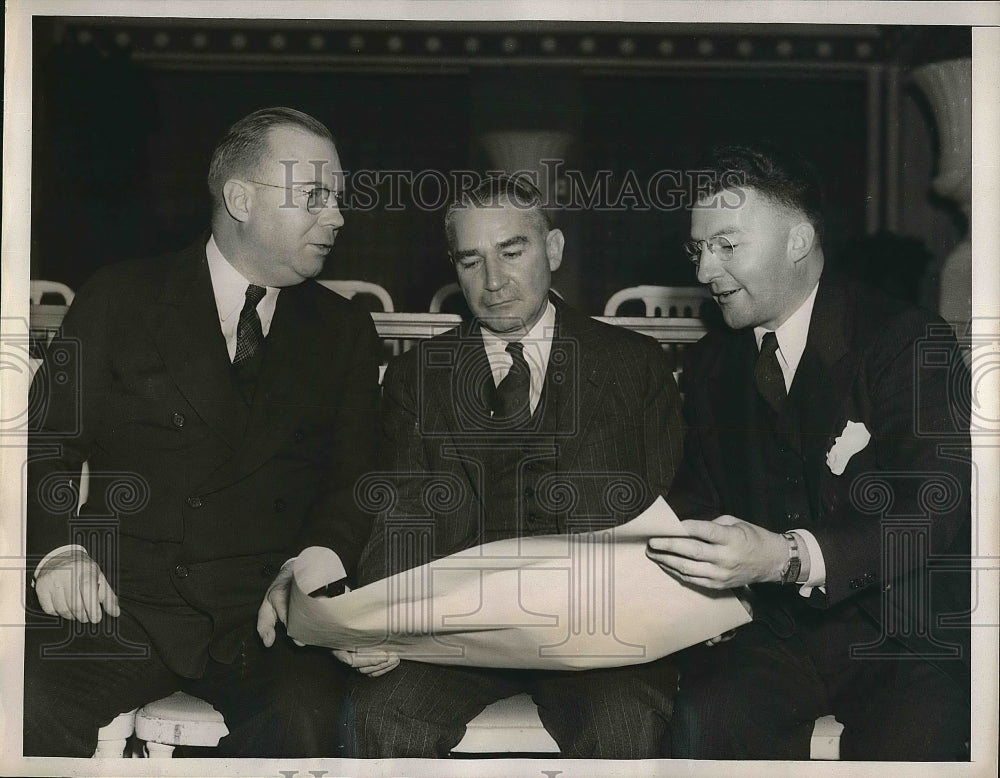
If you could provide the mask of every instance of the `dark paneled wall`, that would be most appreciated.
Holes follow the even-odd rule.
[[[97,267],[120,259],[182,246],[207,229],[208,200],[203,179],[214,142],[231,122],[258,106],[288,104],[314,114],[333,129],[346,171],[379,176],[376,207],[352,209],[323,276],[371,280],[388,288],[399,310],[425,310],[435,289],[453,279],[445,254],[440,207],[420,207],[404,180],[425,171],[484,170],[492,166],[476,137],[488,129],[560,129],[573,135],[564,163],[577,177],[563,182],[563,196],[581,195],[580,186],[602,186],[601,207],[565,210],[558,219],[567,236],[567,256],[554,282],[565,296],[590,312],[601,312],[605,300],[620,287],[642,283],[686,285],[695,279],[679,248],[689,226],[684,197],[672,208],[650,200],[648,186],[666,171],[690,172],[698,156],[713,142],[762,136],[798,149],[815,160],[828,185],[831,253],[869,232],[870,133],[882,131],[871,123],[869,69],[800,61],[795,67],[681,64],[642,68],[568,60],[557,66],[528,62],[507,68],[494,62],[373,60],[367,64],[304,61],[295,66],[267,51],[213,63],[208,56],[154,57],[156,23],[145,23],[145,43],[124,39],[108,21],[105,37],[77,34],[72,22],[35,18],[32,276],[58,279],[76,287]],[[436,178],[427,177],[423,200],[434,200]],[[439,46],[461,47],[463,38],[445,39]],[[514,40],[500,37],[499,50]]]

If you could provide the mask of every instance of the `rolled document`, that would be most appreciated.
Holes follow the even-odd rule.
[[[661,497],[644,512],[625,525],[596,532],[508,539],[481,545],[403,572],[335,598],[310,598],[309,559],[297,559],[289,610],[288,633],[302,643],[356,651],[381,650],[398,653],[404,659],[440,664],[506,668],[570,670],[638,664],[655,660],[749,622],[749,613],[732,593],[712,591],[683,584],[667,574],[644,555],[648,538],[682,532],[679,520]]]

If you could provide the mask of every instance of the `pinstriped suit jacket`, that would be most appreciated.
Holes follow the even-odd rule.
[[[666,494],[681,458],[682,432],[679,394],[661,348],[654,340],[625,329],[595,322],[556,299],[556,330],[546,374],[546,393],[556,386],[555,431],[525,437],[529,457],[534,439],[555,465],[535,494],[557,514],[560,530],[574,531],[621,524],[639,514],[658,494]],[[472,322],[424,342],[391,363],[384,380],[382,468],[359,493],[372,496],[368,508],[378,514],[358,571],[363,584],[484,542],[483,484],[494,475],[484,467],[482,452],[490,446],[504,445],[504,433],[488,433],[488,413],[483,397],[484,382],[492,381],[479,328]],[[515,520],[508,536],[519,534]]]

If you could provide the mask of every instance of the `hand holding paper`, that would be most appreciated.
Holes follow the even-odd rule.
[[[665,574],[644,554],[649,537],[681,534],[680,522],[661,498],[637,518],[622,526],[598,532],[510,539],[479,546],[404,572],[330,600],[309,598],[297,571],[289,608],[289,634],[298,641],[361,654],[380,651],[407,659],[442,664],[533,669],[582,669],[646,663],[749,622],[747,612],[732,594],[691,587]]]

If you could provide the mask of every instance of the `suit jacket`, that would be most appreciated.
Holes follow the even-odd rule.
[[[138,619],[169,666],[184,674],[198,676],[209,656],[229,662],[254,627],[256,610],[281,564],[308,545],[325,545],[337,551],[349,572],[354,568],[371,524],[352,496],[356,479],[374,467],[378,393],[378,339],[368,314],[311,280],[280,291],[251,404],[239,393],[219,323],[203,241],[185,251],[154,260],[127,262],[101,270],[79,291],[37,380],[50,382],[46,403],[36,411],[28,473],[28,551],[33,560],[66,543],[82,543],[101,565],[124,608]],[[89,499],[76,519],[76,495],[65,486],[77,481],[82,461],[90,463]]]
[[[968,564],[970,515],[969,376],[950,327],[942,321],[828,271],[820,281],[805,348],[788,396],[789,419],[779,418],[779,440],[797,455],[808,501],[807,515],[777,513],[769,492],[780,487],[767,479],[759,442],[768,424],[752,378],[757,351],[752,329],[711,331],[689,353],[685,369],[685,418],[688,425],[684,462],[668,500],[681,517],[711,518],[728,513],[776,532],[805,527],[815,535],[826,563],[826,591],[814,590],[806,606],[826,611],[850,600],[882,626],[885,634],[902,640],[910,649],[961,675],[954,648],[961,645],[959,660],[968,663],[968,627],[943,628],[936,620],[946,614],[965,614],[969,600],[969,575],[954,569]],[[869,445],[851,457],[842,475],[834,474],[826,457],[849,421],[862,422],[871,434]],[[796,588],[763,584],[757,591],[792,607],[805,602]],[[893,544],[915,543],[902,553],[893,553]]]
[[[560,516],[560,528],[581,529],[620,524],[634,517],[658,495],[666,493],[680,460],[682,437],[679,394],[661,348],[649,337],[591,320],[555,298],[556,325],[543,393],[556,397],[553,429],[520,436],[524,477],[529,483],[535,453],[555,464],[537,489]],[[511,444],[511,435],[490,431],[483,389],[493,383],[479,327],[473,322],[428,340],[391,362],[384,378],[382,472],[369,481],[370,507],[379,512],[358,575],[366,583],[478,544],[486,540],[483,489],[494,476],[483,463],[486,450]],[[517,521],[520,506],[512,503],[502,516],[506,526],[493,528],[490,538],[527,534]],[[392,532],[405,534],[408,527],[429,529],[430,539],[402,554]]]

